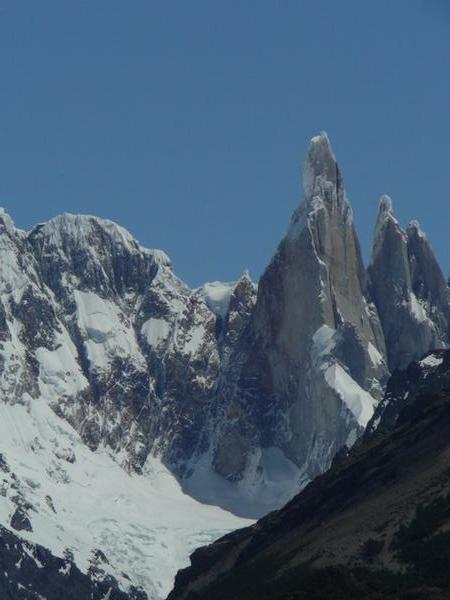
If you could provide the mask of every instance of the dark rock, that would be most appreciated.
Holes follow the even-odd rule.
[[[39,595],[47,600],[103,600],[107,598],[111,600],[147,600],[147,596],[143,591],[133,588],[128,592],[121,591],[116,580],[109,576],[100,581],[90,578],[79,570],[69,555],[64,558],[55,557],[44,547],[30,543],[16,536],[11,532],[0,526],[0,562],[2,566],[2,576],[0,580],[0,598],[7,600],[35,600]]]
[[[28,516],[21,506],[16,508],[16,509],[11,519],[10,524],[16,531],[26,531],[30,532],[33,530],[32,527],[31,522]]]

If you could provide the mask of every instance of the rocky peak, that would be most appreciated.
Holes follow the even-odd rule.
[[[413,289],[418,298],[431,302],[447,312],[450,300],[448,286],[441,269],[430,244],[425,234],[417,221],[411,221],[406,231],[408,242],[408,251],[411,268],[412,283]]]
[[[262,479],[262,488],[271,489],[271,475],[264,462],[264,453],[278,451],[280,462],[286,461],[285,470],[298,468],[298,479],[304,481],[326,468],[337,450],[345,443],[351,444],[361,432],[382,392],[379,382],[386,376],[383,338],[375,307],[370,307],[365,297],[366,278],[359,245],[343,183],[328,137],[323,134],[312,139],[304,169],[305,200],[293,215],[288,232],[260,280],[255,308],[235,347],[226,372],[219,383],[219,400],[221,407],[228,406],[228,416],[222,416],[213,462],[214,469],[232,481],[255,477]],[[279,494],[292,493],[292,486],[278,485]],[[323,341],[324,351],[315,352],[315,346]]]
[[[316,279],[320,284],[319,297],[322,313],[321,319],[323,323],[334,328],[345,322],[351,322],[363,336],[369,338],[384,353],[383,338],[376,315],[371,317],[366,308],[366,276],[361,254],[359,242],[353,222],[352,210],[347,198],[342,177],[327,134],[323,133],[312,139],[305,162],[303,175],[305,195],[304,201],[294,213],[288,233],[280,248],[284,247],[300,261],[300,254],[304,253],[304,243],[313,253],[312,259],[320,275]]]
[[[3,208],[0,208],[0,249],[1,253],[0,270],[0,284],[2,288],[0,291],[8,293],[14,291],[14,297],[19,297],[20,291],[26,286],[26,282],[30,277],[37,285],[38,279],[36,271],[37,264],[26,243],[26,236],[24,232],[16,228],[13,221]]]
[[[408,291],[411,286],[408,257],[407,237],[394,215],[392,199],[384,194],[380,200],[372,250],[372,260],[369,270],[377,276],[381,272],[391,295],[403,296],[408,301]],[[377,286],[374,293],[378,291]]]
[[[448,337],[448,319],[449,293],[445,280],[427,239],[417,222],[411,222],[406,232],[401,227],[393,215],[392,201],[385,196],[380,201],[372,253],[372,262],[368,269],[371,293],[380,317],[384,333],[390,370],[403,368],[429,350],[442,347]]]
[[[16,229],[13,221],[10,216],[3,207],[0,207],[0,233],[5,233],[5,232],[11,236],[15,236],[19,234],[20,230]]]
[[[228,302],[228,309],[223,324],[220,336],[221,351],[223,359],[227,361],[230,350],[234,347],[247,324],[253,311],[256,300],[257,292],[257,285],[252,281],[248,271],[244,271],[243,275],[235,282]]]
[[[310,221],[316,219],[320,213],[325,211],[328,216],[352,222],[352,211],[346,195],[339,167],[334,154],[327,134],[323,131],[321,134],[312,138],[309,147],[303,166],[302,180],[303,180],[304,199],[293,215],[288,233],[288,237],[296,238]]]
[[[159,267],[171,267],[170,260],[164,252],[157,250],[153,251],[142,248],[128,231],[111,221],[90,216],[65,213],[35,227],[28,235],[28,240],[41,264],[45,281],[61,299],[67,292],[67,287],[91,290],[105,297],[115,294],[123,295],[128,292],[143,292],[156,273]]]
[[[233,291],[231,295],[230,300],[229,310],[233,310],[233,301],[236,301],[246,303],[249,301],[253,305],[256,298],[257,289],[257,285],[253,281],[248,270],[245,270],[239,279],[235,283]]]
[[[342,189],[342,182],[337,162],[328,137],[326,133],[322,132],[321,134],[312,138],[308,150],[303,169],[303,187],[306,201],[309,202],[315,197],[319,197],[323,200],[331,200],[323,195],[327,188],[338,191],[339,200],[343,200],[345,196]]]

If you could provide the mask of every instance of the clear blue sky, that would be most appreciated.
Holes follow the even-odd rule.
[[[97,214],[117,221],[129,229],[145,246],[163,248],[171,256],[178,274],[193,286],[210,279],[235,279],[246,266],[258,277],[286,229],[292,211],[301,198],[301,166],[309,138],[322,129],[328,132],[341,165],[366,257],[372,234],[378,198],[383,192],[392,195],[400,222],[418,219],[431,240],[445,271],[449,271],[450,187],[450,2],[446,0],[284,0],[180,1],[120,0],[0,0],[0,202],[23,229],[63,211]]]

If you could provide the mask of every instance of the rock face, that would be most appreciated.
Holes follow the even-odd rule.
[[[416,222],[412,222],[405,233],[394,216],[391,199],[385,196],[381,199],[376,228],[371,264],[369,268],[372,295],[380,316],[385,338],[389,368],[392,372],[397,368],[403,369],[413,360],[417,359],[430,349],[444,347],[448,339],[450,294],[445,280],[427,239]]]
[[[387,369],[383,358],[385,351],[383,334],[375,307],[366,301],[366,278],[359,245],[341,175],[327,136],[323,134],[312,140],[304,170],[305,200],[293,216],[289,230],[259,282],[257,301],[250,320],[219,382],[218,401],[222,412],[214,449],[213,464],[217,472],[232,481],[253,478],[270,484],[271,475],[266,464],[266,452],[275,450],[298,468],[298,479],[308,480],[324,470],[342,445],[354,442],[372,416],[373,408],[381,397]]]
[[[450,398],[448,386],[450,351],[442,351],[427,356],[409,368],[400,386],[397,373],[389,382],[390,395],[381,418],[385,425],[382,430],[367,436],[363,443],[354,447],[347,458],[334,465],[327,473],[319,477],[282,509],[266,516],[256,524],[228,535],[211,545],[197,550],[191,557],[191,567],[179,573],[169,600],[233,599],[238,600],[279,600],[291,598],[310,600],[329,598],[380,598],[391,600],[402,598],[448,598],[450,591],[448,572],[449,567],[450,483],[448,470],[450,451]],[[406,390],[410,395],[410,402],[398,411]],[[391,407],[397,415],[393,420]]]

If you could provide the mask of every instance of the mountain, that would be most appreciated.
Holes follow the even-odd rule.
[[[256,524],[228,535],[209,546],[197,550],[191,557],[191,567],[179,573],[169,600],[234,599],[337,599],[442,599],[450,597],[450,532],[450,491],[449,468],[450,446],[450,350],[441,350],[413,363],[404,374],[398,371],[388,384],[388,392],[379,423],[348,455],[337,460],[329,471],[315,480],[281,510],[271,513]]]
[[[266,511],[288,500],[299,487],[327,468],[336,452],[345,444],[351,445],[363,431],[382,393],[387,374],[384,339],[376,308],[366,299],[366,276],[351,211],[339,169],[326,133],[312,139],[304,169],[305,199],[293,216],[288,232],[260,280],[256,304],[246,327],[219,378],[216,402],[218,418],[211,453],[211,463],[217,473],[267,502]]]
[[[9,216],[0,214],[0,366],[2,482],[0,501],[0,523],[33,547],[43,547],[60,562],[49,559],[51,565],[59,565],[67,554],[87,580],[78,590],[78,599],[91,598],[87,575],[94,570],[101,590],[113,576],[123,596],[133,598],[135,588],[151,599],[164,597],[171,587],[174,574],[195,547],[247,522],[215,507],[204,506],[184,494],[175,477],[163,463],[174,464],[180,474],[194,447],[191,442],[205,413],[206,393],[215,375],[219,359],[216,337],[216,318],[199,291],[192,291],[175,277],[166,254],[140,247],[127,231],[106,220],[65,214],[26,233],[15,228]],[[234,299],[228,334],[238,327],[242,303]],[[240,296],[249,285],[246,280],[229,287]],[[55,589],[71,588],[72,580],[68,575]],[[10,579],[25,585],[28,577],[17,573]],[[37,585],[31,573],[30,584]]]
[[[304,166],[304,199],[257,286],[245,271],[234,283],[210,282],[193,290],[178,278],[166,253],[142,247],[129,232],[111,221],[91,216],[63,214],[26,232],[17,228],[5,211],[0,211],[0,451],[7,467],[0,499],[0,525],[28,543],[45,548],[57,560],[69,553],[81,574],[87,577],[94,567],[101,581],[113,578],[121,592],[146,593],[149,598],[161,598],[169,591],[175,571],[184,565],[195,546],[204,544],[281,506],[330,466],[335,454],[353,446],[377,411],[390,371],[422,353],[448,344],[449,291],[429,244],[416,224],[402,231],[387,200],[383,200],[376,231],[372,264],[366,274],[342,176],[328,137],[324,133],[312,138]]]
[[[450,291],[428,241],[417,222],[413,221],[405,232],[393,215],[392,200],[385,195],[380,202],[372,254],[372,262],[368,269],[373,299],[378,310],[384,333],[389,367],[392,373],[396,368],[403,368],[429,350],[446,346],[449,338],[450,312]]]

